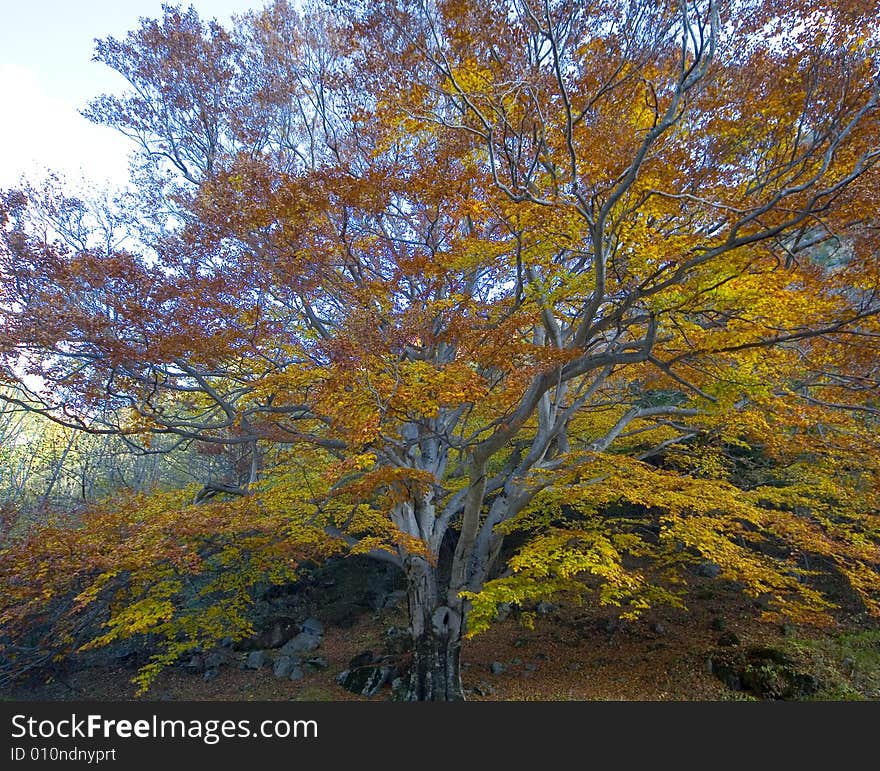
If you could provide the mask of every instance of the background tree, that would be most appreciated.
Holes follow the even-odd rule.
[[[655,601],[678,602],[686,564],[709,559],[775,612],[817,622],[830,606],[810,582],[804,555],[823,555],[876,613],[878,268],[875,221],[878,87],[873,3],[674,2],[390,1],[296,12],[283,2],[240,19],[231,33],[172,7],[121,41],[100,41],[97,56],[129,78],[130,96],[98,100],[88,114],[132,135],[149,157],[142,179],[144,221],[138,249],[102,251],[49,239],[23,224],[27,202],[13,194],[4,199],[0,346],[7,380],[37,374],[48,386],[41,402],[27,405],[66,425],[144,442],[159,438],[239,449],[238,476],[223,488],[241,498],[222,511],[270,511],[295,555],[340,545],[393,562],[406,574],[414,653],[409,692],[413,699],[459,699],[462,635],[484,629],[498,604],[589,593],[634,615]],[[139,632],[172,616],[178,591],[146,561],[126,568],[142,574],[149,603],[114,629]],[[753,490],[730,483],[749,455],[771,460],[775,474],[752,474]],[[103,587],[119,566],[91,563],[87,582]],[[204,513],[171,509],[180,530],[191,534]],[[204,544],[172,567],[197,571]],[[503,541],[516,530],[522,545],[510,557]]]

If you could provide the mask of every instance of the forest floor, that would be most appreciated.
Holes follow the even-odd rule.
[[[462,657],[463,683],[469,699],[482,701],[555,700],[695,701],[756,699],[755,692],[728,687],[713,671],[712,658],[755,648],[778,651],[815,680],[817,690],[805,698],[827,700],[880,700],[880,625],[856,614],[841,618],[839,626],[826,630],[759,622],[757,603],[724,587],[722,582],[706,581],[694,591],[688,610],[654,609],[639,620],[620,622],[608,608],[551,608],[537,618],[532,630],[513,617],[497,623],[488,631],[466,642]],[[47,682],[38,681],[17,687],[2,697],[17,700],[57,700],[320,701],[367,700],[338,686],[335,675],[347,668],[350,659],[364,650],[381,651],[384,631],[390,626],[404,622],[400,610],[363,614],[351,627],[328,627],[318,653],[329,663],[326,669],[310,672],[299,682],[274,677],[271,666],[255,671],[233,665],[221,667],[218,676],[209,680],[176,667],[163,672],[147,693],[139,697],[131,680],[135,670],[122,667],[82,669]],[[381,700],[391,698],[388,686],[370,699]]]

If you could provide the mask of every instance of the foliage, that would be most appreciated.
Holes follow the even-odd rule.
[[[188,651],[211,646],[224,637],[240,639],[253,633],[248,613],[254,587],[294,581],[298,563],[324,558],[336,550],[332,540],[310,524],[315,507],[278,499],[271,491],[250,497],[246,506],[222,500],[193,505],[193,487],[170,492],[118,497],[112,506],[95,506],[82,514],[75,529],[63,522],[42,526],[0,552],[0,573],[6,590],[0,609],[0,626],[17,636],[37,628],[43,634],[26,650],[9,649],[8,654],[14,667],[18,658],[29,664],[35,653],[61,656],[73,650],[92,648],[147,633],[157,641],[157,651],[135,679],[145,689],[160,670]],[[97,619],[105,629],[98,633]]]
[[[128,95],[98,99],[87,114],[130,135],[144,152],[126,248],[70,235],[75,200],[37,206],[32,195],[9,191],[0,203],[0,377],[11,386],[39,378],[42,389],[14,402],[72,429],[121,437],[145,451],[162,438],[238,452],[234,478],[211,485],[236,499],[200,509],[138,503],[168,529],[168,540],[124,546],[144,572],[103,638],[150,630],[199,638],[173,612],[188,562],[171,542],[172,530],[189,537],[219,513],[248,586],[276,555],[280,566],[326,539],[398,564],[409,579],[412,634],[445,652],[417,659],[412,691],[417,698],[452,698],[461,633],[483,629],[497,603],[591,590],[632,614],[657,601],[677,601],[687,564],[708,559],[777,612],[819,621],[830,605],[810,580],[812,559],[831,563],[876,614],[878,452],[876,446],[880,285],[877,240],[878,80],[873,2],[737,2],[497,2],[398,0],[309,7],[302,15],[280,0],[226,29],[170,6],[124,39],[99,41],[97,57],[129,79]],[[42,564],[38,544],[73,538],[103,544],[102,519],[119,513],[101,506],[78,535],[33,536],[3,558],[27,572]],[[286,503],[254,544],[241,533],[268,489]],[[779,477],[741,490],[730,477],[749,455],[766,458]],[[526,540],[499,577],[504,539],[513,532]],[[423,670],[445,656],[442,673]]]
[[[880,634],[875,628],[862,631],[844,633],[824,638],[795,638],[786,646],[809,663],[823,685],[822,689],[814,696],[818,700],[874,700],[880,693]]]

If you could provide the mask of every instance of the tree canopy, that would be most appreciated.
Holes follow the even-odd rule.
[[[878,614],[880,298],[877,8],[874,2],[483,0],[386,0],[316,4],[301,12],[279,0],[225,28],[174,6],[121,39],[98,40],[95,57],[126,77],[129,91],[95,100],[85,114],[130,136],[139,152],[131,191],[93,216],[84,202],[53,191],[7,191],[0,202],[0,356],[1,400],[82,432],[115,435],[142,453],[189,446],[232,456],[227,476],[202,488],[110,501],[83,513],[80,527],[36,530],[11,543],[0,560],[9,591],[2,622],[39,618],[52,597],[71,597],[56,613],[71,643],[78,620],[99,598],[120,597],[101,642],[146,631],[165,635],[169,647],[148,673],[209,637],[247,634],[246,591],[259,581],[288,579],[301,561],[345,550],[391,561],[406,574],[413,639],[412,699],[459,698],[458,653],[464,636],[486,628],[500,604],[589,597],[634,615],[655,602],[684,603],[689,566],[708,560],[766,605],[768,616],[828,622],[831,606],[814,581],[817,561],[846,581],[868,612]],[[203,577],[195,599],[182,575]]]

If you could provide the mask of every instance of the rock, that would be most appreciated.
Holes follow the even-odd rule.
[[[376,665],[355,668],[341,672],[337,677],[337,682],[347,690],[368,697],[375,695],[389,679],[393,672],[391,667]]]
[[[711,657],[711,672],[732,689],[750,691],[760,698],[776,700],[785,699],[799,699],[816,693],[821,686],[817,678],[810,673],[801,671],[795,661],[783,651],[767,647],[754,647],[744,651],[740,649],[735,650],[717,651]]]
[[[266,652],[262,650],[257,650],[249,653],[245,662],[245,668],[255,670],[259,670],[268,662],[268,658]]]
[[[495,692],[495,688],[487,682],[483,681],[475,685],[474,692],[476,695],[485,697],[493,695]]]
[[[717,578],[721,572],[721,566],[712,561],[705,561],[696,566],[696,575],[703,577],[713,579]]]
[[[203,677],[204,681],[210,681],[217,678],[219,675],[219,669],[215,668],[210,668],[205,670]]]
[[[246,651],[278,648],[284,644],[296,634],[298,627],[293,619],[287,617],[279,619],[263,619],[259,624],[260,632],[254,637],[237,642],[234,646],[237,650]]]
[[[194,654],[187,663],[182,666],[189,674],[199,674],[204,672],[206,668],[204,657],[199,654]]]
[[[503,621],[507,619],[510,615],[514,607],[509,603],[503,602],[505,603],[499,603],[496,609],[496,620]]]
[[[360,555],[339,559],[331,558],[315,571],[316,587],[308,593],[309,614],[317,617],[327,626],[348,627],[355,623],[364,613],[381,609],[387,598],[396,590],[400,590],[400,574],[390,566]]]
[[[529,672],[533,672],[537,670],[537,666],[535,663],[529,662],[524,665],[523,670]]]
[[[571,662],[567,667],[568,670],[572,672],[577,672],[582,669],[582,665],[577,662]]]
[[[518,648],[523,647],[527,645],[527,641],[522,638],[518,638],[513,641],[513,647]]]
[[[558,609],[558,605],[547,601],[542,601],[537,604],[536,608],[536,612],[540,615],[547,615]]]
[[[306,632],[301,632],[281,647],[280,651],[282,655],[296,656],[298,654],[308,653],[315,650],[320,646],[322,638],[313,634]]]
[[[518,658],[520,657],[516,657],[512,659],[510,663],[514,666],[518,666],[522,664],[522,659]]]
[[[329,668],[329,663],[326,658],[318,656],[308,659],[304,662],[305,666],[311,669],[316,670],[321,670]]]
[[[370,650],[366,650],[357,654],[350,660],[349,665],[350,669],[354,669],[372,664],[374,661],[374,653]]]
[[[734,663],[723,660],[718,660],[714,657],[709,660],[708,667],[711,674],[713,674],[729,688],[733,690],[739,691],[743,690],[741,678],[741,668]]]
[[[507,668],[503,663],[496,661],[491,663],[490,668],[491,673],[495,675],[499,675],[505,673]]]
[[[289,676],[289,680],[293,681],[297,681],[302,679],[306,676],[303,670],[300,666],[296,665],[291,668]]]
[[[849,676],[852,676],[855,670],[856,662],[852,657],[846,656],[841,662],[842,668],[846,671]]]
[[[307,618],[300,626],[300,631],[318,637],[322,637],[324,634],[324,626],[321,621],[315,618]]]
[[[265,647],[272,648],[277,648],[283,645],[293,636],[295,629],[294,624],[289,620],[279,620],[273,624],[268,633],[268,638]]]
[[[204,663],[206,669],[216,669],[222,666],[228,665],[230,658],[230,653],[228,648],[221,648],[213,651],[205,656]]]
[[[781,661],[774,653],[773,649],[752,649],[741,679],[745,688],[765,699],[788,699],[801,698],[814,694],[820,687],[818,680],[811,674],[798,671],[793,662],[783,656]]]
[[[286,655],[281,655],[275,661],[273,667],[273,673],[276,677],[283,678],[287,678],[295,665],[299,664],[298,660]]]
[[[726,628],[726,623],[724,619],[719,616],[715,616],[712,620],[710,624],[711,629],[718,631],[724,631]]]
[[[651,625],[651,631],[658,635],[665,635],[666,631],[665,625],[659,622],[657,622]]]
[[[732,631],[726,631],[718,639],[717,644],[722,647],[730,647],[740,645],[740,640],[737,634]]]

